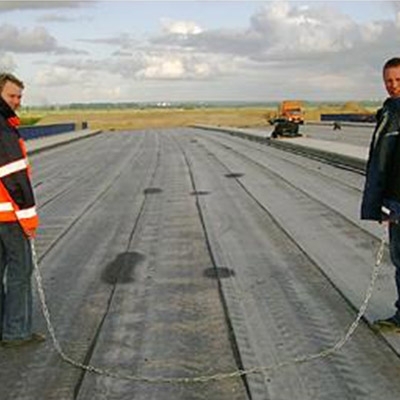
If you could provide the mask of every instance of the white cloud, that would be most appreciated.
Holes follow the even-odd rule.
[[[48,13],[50,14],[46,14],[39,16],[36,20],[40,23],[67,23],[78,22],[80,21],[88,23],[92,21],[92,17],[85,16],[75,17],[70,17],[64,14],[52,13]]]
[[[136,39],[133,31],[115,33],[110,36],[79,40],[82,44],[107,45],[90,57],[65,57],[49,66],[37,75],[35,83],[53,89],[62,86],[73,93],[73,87],[87,99],[96,93],[103,98],[107,95],[116,100],[129,97],[133,87],[151,87],[155,92],[163,87],[168,94],[177,88],[188,96],[206,96],[207,91],[215,96],[236,96],[257,99],[273,99],[292,96],[310,98],[335,98],[349,96],[367,96],[380,90],[380,67],[386,59],[397,54],[400,43],[400,2],[391,3],[398,14],[390,19],[361,23],[335,9],[334,3],[313,2],[306,6],[293,2],[279,1],[265,3],[250,17],[247,27],[239,29],[204,29],[197,21],[161,19],[159,33],[151,37]],[[29,31],[2,25],[0,29],[0,50],[12,52],[38,51],[57,53],[72,51],[61,48],[56,39],[45,29]],[[110,51],[110,57],[104,58],[104,51]],[[204,91],[196,93],[193,88]]]
[[[16,69],[17,65],[14,59],[10,54],[4,53],[0,53],[0,71],[3,71],[12,72]]]
[[[398,12],[400,11],[400,2],[398,0],[396,1],[391,1],[389,2],[395,11]]]
[[[203,30],[199,25],[192,21],[178,21],[165,18],[161,20],[162,27],[164,32],[168,34],[189,35],[195,35],[201,33]]]
[[[267,62],[273,60],[283,60],[312,57],[323,59],[328,55],[335,55],[339,58],[342,53],[347,55],[349,51],[365,53],[366,46],[370,46],[375,53],[375,43],[384,43],[394,48],[396,42],[400,45],[400,33],[396,27],[394,21],[378,21],[362,24],[358,23],[331,6],[318,3],[306,6],[282,1],[269,3],[261,8],[251,17],[249,27],[241,30],[200,30],[193,34],[188,34],[185,29],[187,22],[174,22],[183,29],[163,29],[163,33],[154,37],[150,40],[150,46],[156,46],[159,52],[162,48],[205,54],[225,54],[231,56],[239,56],[260,62]],[[395,2],[398,9],[400,2]]]
[[[138,40],[128,33],[120,33],[120,34],[110,37],[99,38],[93,39],[80,39],[81,42],[89,43],[94,44],[98,44],[100,45],[105,44],[110,46],[114,46],[121,47],[121,49],[125,50],[134,48],[138,43]]]
[[[260,8],[252,17],[248,28],[240,30],[211,30],[205,31],[200,29],[194,34],[188,34],[187,23],[175,21],[176,26],[182,29],[163,29],[163,34],[154,37],[150,40],[150,44],[162,48],[172,48],[201,53],[223,54],[246,57],[250,59],[261,61],[273,58],[286,58],[288,54],[301,57],[329,53],[336,53],[354,48],[362,40],[362,35],[371,37],[378,30],[380,26],[370,27],[359,26],[348,17],[329,7],[323,5],[307,6],[302,6],[282,1],[270,3]],[[192,26],[198,26],[194,22]]]
[[[45,66],[37,71],[34,81],[35,85],[48,87],[51,86],[65,86],[75,84],[79,85],[91,78],[94,78],[93,73],[91,77],[87,71],[77,71],[76,69],[59,66]]]
[[[38,18],[37,17],[37,21],[41,23],[54,22],[60,22],[62,23],[67,22],[71,22],[75,19],[64,16],[66,15],[52,14],[45,14],[47,15],[43,15]]]
[[[46,29],[39,27],[31,30],[21,29],[11,25],[4,24],[0,28],[0,49],[16,52],[38,52],[54,50],[57,46],[56,39],[47,32]]]
[[[40,1],[32,1],[28,0],[22,1],[5,1],[1,0],[0,3],[0,12],[6,12],[25,9],[35,10],[40,9],[65,8],[75,8],[85,6],[90,2],[94,3],[94,0],[89,1],[80,1],[76,0],[72,1],[60,1],[56,0]]]
[[[43,27],[36,27],[30,30],[22,28],[20,29],[14,26],[7,24],[0,25],[0,50],[13,52],[14,53],[28,53],[51,52],[62,54],[68,53],[75,54],[81,54],[81,51],[61,47],[57,44],[57,40]]]
[[[82,62],[64,61],[64,65],[43,65],[37,71],[33,79],[27,83],[27,88],[24,103],[29,104],[48,104],[72,102],[107,101],[120,101],[122,96],[129,96],[131,93],[130,88],[120,76],[108,73],[105,69],[101,69],[100,64],[94,65],[91,69],[88,62]]]
[[[265,7],[252,17],[251,22],[251,28],[255,33],[259,33],[264,40],[263,50],[265,54],[278,54],[282,52],[288,51],[296,53],[310,53],[339,51],[345,49],[351,48],[357,35],[357,29],[356,24],[347,17],[330,8],[322,6],[314,7],[300,7],[283,2],[277,2]]]
[[[197,80],[212,79],[233,70],[235,63],[233,59],[230,64],[225,64],[221,62],[221,58],[217,56],[204,56],[192,54],[186,54],[177,52],[159,53],[154,51],[152,52],[142,52],[115,54],[113,58],[101,60],[87,59],[68,59],[58,60],[53,67],[59,67],[68,69],[72,71],[84,71],[93,75],[96,71],[120,76],[126,79],[151,80]]]
[[[395,13],[396,25],[399,30],[400,28],[400,1],[391,1],[390,3]]]
[[[342,86],[344,92],[349,86],[347,76],[351,76],[358,82],[371,79],[371,71],[377,73],[385,59],[397,52],[400,44],[400,29],[396,25],[394,20],[376,21],[365,23],[359,23],[334,8],[317,2],[307,6],[281,1],[264,5],[251,18],[248,28],[240,30],[204,30],[194,35],[184,35],[166,31],[150,40],[150,46],[156,47],[159,54],[170,51],[185,53],[187,58],[194,57],[201,57],[206,60],[212,56],[218,57],[221,65],[230,64],[235,60],[234,68],[219,71],[220,76],[236,73],[243,80],[247,75],[250,79],[264,71],[266,81],[277,82],[272,76],[279,75],[279,85],[291,85],[298,78],[307,76],[307,71],[323,77],[317,82],[322,92],[332,90],[332,86]],[[149,79],[156,75],[157,69],[153,68],[152,73],[145,76]],[[400,9],[399,2],[394,2],[394,6]],[[213,76],[212,68],[206,75]],[[358,76],[351,71],[360,71]],[[276,74],[283,70],[286,74]],[[336,85],[330,81],[335,78]],[[362,69],[365,64],[368,68]],[[182,73],[182,77],[188,76]]]
[[[182,78],[186,72],[182,60],[170,58],[170,59],[161,59],[154,57],[149,60],[149,65],[144,69],[138,72],[138,76],[141,77],[153,79],[171,79]]]
[[[169,79],[182,80],[196,80],[211,79],[221,74],[222,70],[216,57],[210,58],[193,54],[172,53],[167,54],[159,53],[160,54],[146,55],[143,56],[143,67],[135,74],[136,78],[159,80]]]

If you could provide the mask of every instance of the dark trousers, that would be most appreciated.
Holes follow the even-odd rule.
[[[31,279],[33,268],[32,256],[30,242],[17,222],[13,223],[0,223],[0,332],[2,340],[15,340],[28,338],[32,333],[32,300]]]

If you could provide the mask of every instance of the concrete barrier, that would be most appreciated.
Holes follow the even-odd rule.
[[[33,140],[28,140],[26,143],[28,154],[38,153],[42,151],[51,149],[57,147],[79,140],[92,137],[98,134],[102,133],[102,130],[95,130],[85,129],[81,130],[69,132],[65,132],[61,134],[53,135],[44,137],[40,137]]]
[[[366,128],[370,130],[374,128],[375,124],[374,123],[362,122],[344,122],[340,121],[340,124],[343,128],[343,126],[352,127]],[[334,121],[307,121],[306,120],[305,125],[329,126],[333,126]]]
[[[191,125],[194,128],[211,131],[223,132],[249,140],[256,141],[276,148],[312,158],[326,161],[336,165],[349,168],[361,172],[365,171],[367,159],[367,150],[361,147],[345,144],[341,144],[319,140],[314,140],[306,138],[293,138],[271,139],[265,132],[254,129],[245,129],[225,127],[218,127],[206,125]]]

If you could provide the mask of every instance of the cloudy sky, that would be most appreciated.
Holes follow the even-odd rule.
[[[387,58],[400,55],[400,1],[228,1],[196,0],[176,1],[14,1],[0,1],[0,69],[15,72],[26,84],[24,103],[28,105],[57,104],[80,102],[235,100],[244,101],[275,101],[287,98],[298,98],[308,100],[342,100],[383,99],[385,94],[381,80],[381,66]]]

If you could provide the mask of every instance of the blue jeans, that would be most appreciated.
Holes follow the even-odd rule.
[[[2,340],[12,340],[25,339],[31,336],[32,332],[32,298],[31,279],[33,268],[33,263],[30,242],[17,222],[11,222],[9,223],[0,223],[0,328],[0,332]]]

